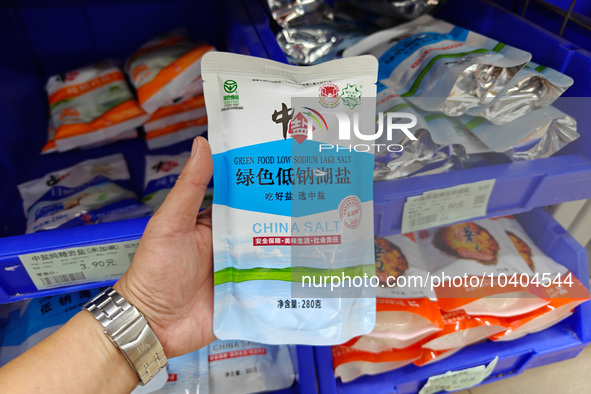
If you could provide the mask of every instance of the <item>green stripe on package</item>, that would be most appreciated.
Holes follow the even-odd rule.
[[[375,293],[368,280],[375,274],[373,238],[373,174],[377,61],[369,56],[338,60],[311,67],[294,67],[263,59],[225,53],[209,53],[203,58],[202,69],[210,138],[214,163],[213,238],[214,258],[214,334],[221,339],[247,340],[271,344],[293,344],[326,345],[341,343],[372,330],[375,323]]]

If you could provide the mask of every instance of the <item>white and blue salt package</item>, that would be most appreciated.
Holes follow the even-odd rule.
[[[249,341],[227,340],[218,340],[208,346],[209,360],[209,393],[214,394],[224,394],[228,393],[239,394],[246,394],[279,390],[291,387],[295,379],[295,375],[289,347],[285,345],[267,345]]]
[[[211,53],[204,56],[202,66],[206,105],[210,127],[209,140],[212,148],[214,168],[213,231],[214,265],[214,334],[221,339],[245,340],[273,344],[293,344],[327,345],[341,343],[372,330],[375,323],[375,290],[352,280],[375,274],[373,238],[373,175],[377,60],[369,56],[341,59],[310,67],[294,67],[264,59],[225,53]],[[349,286],[334,286],[342,276]]]
[[[190,152],[184,152],[177,155],[150,155],[146,156],[145,178],[145,192],[142,201],[150,206],[154,212],[162,205],[168,193],[175,184],[181,172],[190,156]]]
[[[26,234],[44,230],[80,226],[90,224],[120,220],[144,216],[151,213],[150,207],[140,202],[135,193],[131,191],[130,177],[125,160],[121,153],[109,156],[85,161],[71,167],[46,174],[44,177],[18,185],[27,218],[27,225]]]
[[[1,336],[0,347],[0,367],[6,364],[49,336],[56,331],[71,318],[80,311],[82,306],[99,293],[101,289],[92,289],[25,300],[0,306],[0,321],[6,322]]]

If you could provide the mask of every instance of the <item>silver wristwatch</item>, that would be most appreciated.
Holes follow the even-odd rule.
[[[162,369],[166,367],[167,361],[163,348],[156,336],[141,313],[112,288],[108,288],[83,306],[88,311],[101,323],[108,338],[121,350],[128,362],[137,373],[141,385],[145,385],[149,381]]]

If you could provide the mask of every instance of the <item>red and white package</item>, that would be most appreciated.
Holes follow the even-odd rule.
[[[152,114],[144,126],[146,133],[162,129],[168,126],[184,122],[195,120],[206,116],[205,102],[203,95],[198,95],[180,103],[160,108]]]
[[[590,298],[589,292],[581,282],[565,267],[555,261],[540,250],[514,217],[502,217],[497,220],[512,241],[519,256],[530,271],[530,286],[544,290],[550,301],[548,305],[523,315],[507,319],[510,323],[509,329],[505,332],[492,336],[491,339],[497,341],[507,341],[517,339],[527,334],[540,331],[555,324],[571,315],[573,308]]]
[[[160,107],[171,104],[176,99],[186,93],[185,89],[201,77],[201,59],[204,54],[215,49],[209,45],[198,45],[189,40],[183,31],[179,30],[158,37],[148,42],[142,46],[127,60],[125,69],[137,91],[137,95],[140,105],[147,113],[152,114]]]
[[[445,311],[464,310],[467,314],[506,317],[524,314],[547,305],[549,301],[543,289],[530,286],[528,280],[519,281],[521,274],[528,275],[531,271],[516,252],[512,242],[497,221],[488,219],[468,222],[416,232],[417,243],[426,265],[431,275],[440,308]]]
[[[150,132],[145,134],[146,143],[150,149],[156,149],[175,144],[179,142],[194,138],[205,133],[208,127],[207,118],[206,116],[200,118],[167,126]]]
[[[380,280],[381,286],[376,289],[376,324],[374,330],[368,334],[351,340],[351,346],[357,349],[372,352],[379,352],[392,348],[406,348],[443,328],[440,310],[436,302],[435,294],[427,280],[428,275],[423,266],[413,234],[375,238],[376,274]]]
[[[332,347],[333,364],[335,372],[335,378],[340,378],[343,383],[349,382],[363,375],[373,375],[403,367],[418,359],[421,355],[422,351],[420,344],[416,344],[404,349],[390,349],[377,353],[363,351],[349,346],[341,345]]]
[[[507,330],[508,326],[506,319],[492,316],[472,316],[467,314],[461,310],[442,313],[444,324],[444,328],[423,344],[423,348],[438,351],[446,351],[451,349],[464,347],[481,341]]]

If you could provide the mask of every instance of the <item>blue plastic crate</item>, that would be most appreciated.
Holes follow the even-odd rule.
[[[587,301],[576,308],[573,315],[557,325],[538,333],[528,335],[515,341],[494,343],[490,341],[468,347],[448,358],[424,367],[407,366],[397,370],[373,376],[364,376],[351,382],[344,384],[339,379],[335,380],[330,347],[315,347],[315,352],[319,389],[321,394],[330,393],[368,393],[372,394],[391,393],[402,394],[418,392],[430,376],[441,374],[451,370],[459,370],[480,365],[487,365],[498,355],[499,360],[491,376],[486,379],[483,384],[517,375],[528,369],[575,357],[591,342],[591,302]],[[545,209],[537,208],[529,212],[521,214],[516,217],[537,245],[548,255],[571,270],[587,287],[588,269],[586,250],[563,229]]]
[[[449,173],[375,183],[374,189],[375,231],[383,235],[400,233],[403,207],[407,197],[420,195],[425,191],[495,178],[496,182],[489,203],[486,217],[490,217],[527,211],[535,207],[591,197],[591,134],[589,128],[591,113],[588,109],[591,105],[591,52],[487,0],[448,0],[435,16],[509,44],[529,51],[537,63],[552,67],[572,77],[576,82],[555,105],[578,120],[580,138],[553,157],[527,162],[520,162],[468,169]],[[283,62],[287,61],[277,42],[270,26],[267,14],[256,0],[243,0],[254,25],[270,58]],[[591,39],[591,32],[586,31],[587,37]]]
[[[94,149],[41,156],[39,153],[47,138],[47,96],[44,88],[47,77],[109,57],[123,61],[144,42],[160,34],[184,25],[194,40],[208,42],[223,50],[267,57],[266,52],[240,0],[226,0],[219,2],[184,0],[110,0],[98,2],[53,0],[48,1],[34,0],[12,1],[0,1],[0,121],[1,126],[0,142],[0,303],[92,287],[113,282],[103,282],[38,291],[28,276],[18,257],[19,254],[131,240],[140,238],[147,222],[146,218],[34,234],[23,236],[26,221],[17,185],[25,181],[43,176],[48,172],[68,167],[86,159],[122,152],[126,158],[132,179],[133,189],[140,197],[143,193],[144,155],[149,154],[172,154],[190,150],[191,140],[169,147],[149,152],[143,139],[125,141]]]

